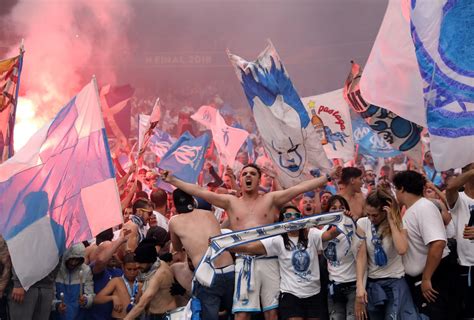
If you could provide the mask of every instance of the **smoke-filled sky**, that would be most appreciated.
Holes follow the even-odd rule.
[[[248,60],[253,60],[266,45],[266,39],[270,38],[278,51],[300,95],[304,97],[341,88],[350,68],[349,61],[353,59],[363,65],[367,58],[382,20],[388,0],[132,0],[2,0],[0,4],[0,58],[17,54],[19,41],[24,37],[26,49],[20,95],[24,97],[18,109],[16,131],[32,131],[53,117],[63,104],[96,74],[100,84],[128,84],[158,96],[166,96],[166,91],[192,81],[204,84],[211,81],[227,86],[227,90],[238,92],[242,104],[246,103],[242,91],[225,53],[226,48]]]

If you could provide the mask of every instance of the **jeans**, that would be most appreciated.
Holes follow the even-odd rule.
[[[356,288],[355,284],[344,286],[346,284],[340,284],[336,285],[332,284],[333,288],[329,293],[328,298],[329,316],[330,320],[354,320],[355,318],[354,308],[356,293]]]
[[[219,320],[219,310],[224,308],[232,319],[232,309],[234,285],[235,273],[236,272],[232,271],[224,274],[215,274],[214,281],[211,287],[205,287],[196,282],[194,295],[200,300],[202,309],[201,318],[207,320]]]

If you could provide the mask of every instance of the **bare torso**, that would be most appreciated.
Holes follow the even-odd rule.
[[[230,201],[230,205],[227,211],[230,222],[230,229],[236,231],[274,223],[278,216],[278,209],[273,204],[272,197],[268,194],[263,195],[258,195],[251,197],[246,197],[245,195],[239,198],[234,198]]]
[[[220,226],[212,212],[196,209],[191,212],[182,214],[175,216],[171,219],[170,224],[173,233],[179,237],[181,242],[187,253],[193,263],[194,267],[197,267],[208,248],[209,244],[209,238],[221,234]],[[225,267],[233,263],[233,261],[229,253],[225,252],[215,260],[214,265],[217,268]]]
[[[152,277],[159,277],[159,288],[153,297],[149,304],[147,313],[157,314],[161,314],[176,308],[177,307],[175,299],[170,293],[170,289],[173,282],[173,276],[172,272],[170,268],[166,263],[162,261],[160,266],[156,272]]]
[[[114,282],[114,289],[115,287],[113,294],[119,297],[121,304],[123,307],[122,312],[119,313],[114,310],[112,312],[112,317],[114,318],[121,319],[125,317],[127,313],[126,311],[127,307],[130,303],[130,296],[128,292],[125,284],[122,277],[116,277],[109,281]],[[131,284],[131,287],[133,287],[133,284]]]
[[[358,192],[353,194],[349,194],[348,192],[341,192],[340,196],[342,196],[347,200],[350,207],[350,210],[352,215],[354,219],[357,219],[364,216],[364,213],[365,199],[362,193]]]

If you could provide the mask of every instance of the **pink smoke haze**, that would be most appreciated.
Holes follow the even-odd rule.
[[[103,0],[99,1],[80,0],[50,1],[29,1],[23,0],[15,6],[11,14],[12,21],[16,24],[20,36],[24,38],[25,52],[23,69],[21,77],[21,86],[14,140],[16,151],[23,146],[34,132],[52,119],[59,109],[90,80],[93,75],[97,75],[99,85],[115,82],[116,78],[113,68],[94,68],[103,65],[110,65],[113,60],[128,55],[128,45],[122,36],[130,21],[131,11],[126,1]],[[10,56],[17,54],[19,48],[12,48]]]

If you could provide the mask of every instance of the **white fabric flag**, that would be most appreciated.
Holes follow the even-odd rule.
[[[227,125],[217,109],[211,106],[202,106],[191,118],[212,131],[212,136],[222,164],[230,166],[232,168],[234,165],[236,156],[242,145],[250,134],[245,130],[232,127]]]
[[[324,152],[320,138],[315,139],[313,132],[315,131],[321,134],[322,129],[318,131],[313,126],[307,112],[286,71],[280,58],[273,46],[270,42],[263,52],[258,56],[257,60],[250,62],[236,55],[229,53],[229,58],[234,67],[237,76],[242,85],[251,109],[266,152],[272,161],[277,173],[277,178],[284,189],[288,188],[311,177],[311,171],[318,169],[325,173],[330,169],[331,163]]]
[[[403,118],[422,126],[426,128],[426,114],[424,106],[422,81],[416,59],[415,50],[410,34],[410,2],[406,0],[390,0],[381,26],[373,47],[366,64],[360,82],[361,93],[365,100],[371,104],[382,107],[393,112]]]
[[[311,119],[315,116],[314,113],[323,121],[326,138],[328,143],[324,146],[324,150],[329,159],[341,158],[345,161],[351,160],[354,156],[354,143],[352,137],[352,125],[349,111],[349,107],[343,96],[343,88],[319,95],[307,97],[301,99],[307,110]]]

